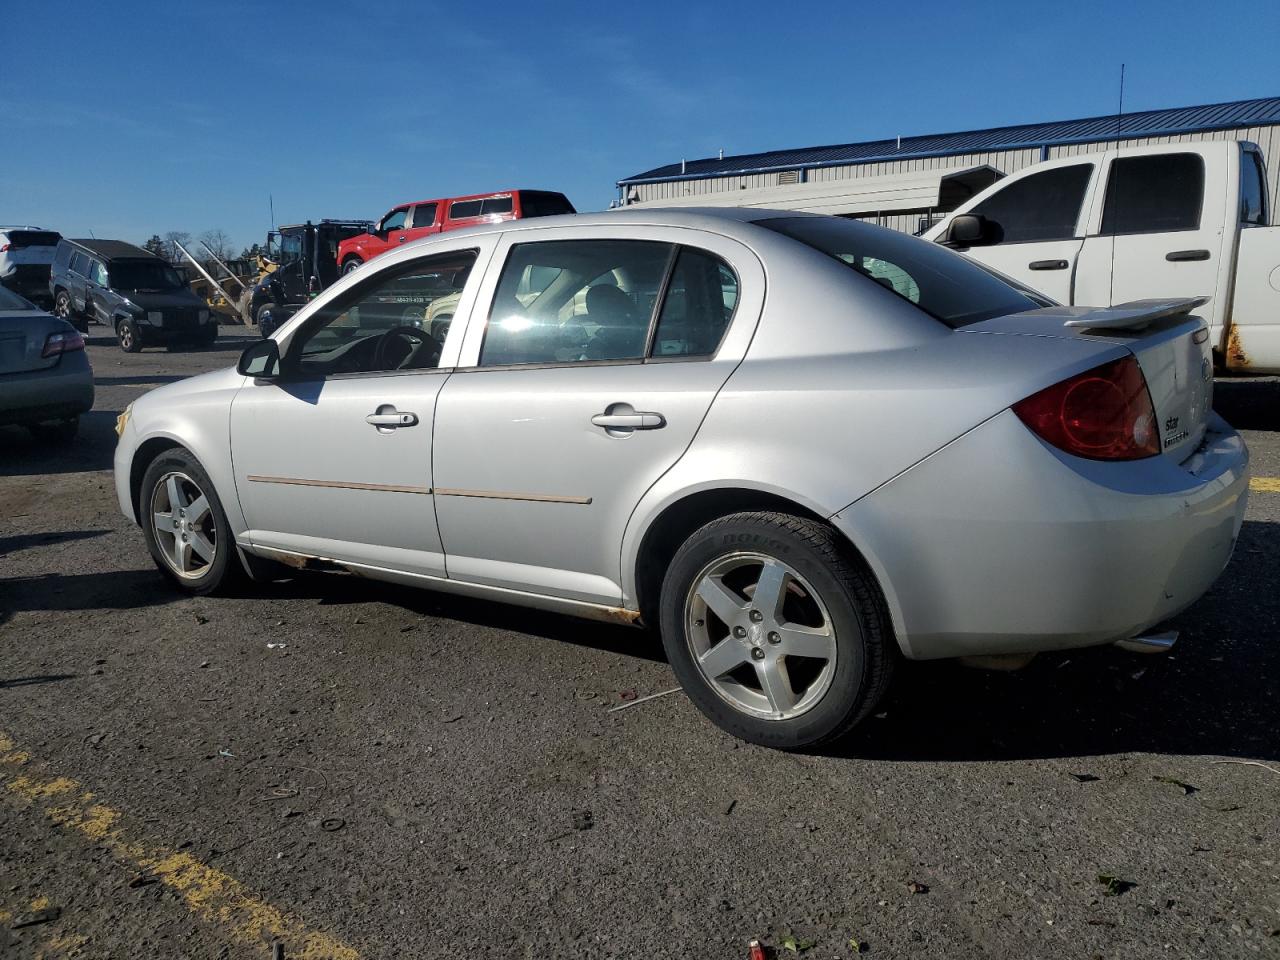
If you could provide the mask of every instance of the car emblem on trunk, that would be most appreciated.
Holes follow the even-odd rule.
[[[1179,417],[1170,417],[1166,419],[1165,424],[1164,424],[1166,431],[1172,431],[1177,429],[1179,422]]]

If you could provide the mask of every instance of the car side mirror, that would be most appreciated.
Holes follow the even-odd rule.
[[[948,246],[963,248],[983,245],[991,242],[996,225],[981,215],[962,214],[953,218],[947,232],[946,241]]]
[[[261,380],[275,380],[281,377],[281,362],[278,342],[273,339],[265,339],[253,344],[244,350],[238,361],[237,370],[240,375]]]

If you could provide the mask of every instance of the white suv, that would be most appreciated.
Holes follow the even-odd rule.
[[[51,301],[49,286],[50,268],[60,236],[57,232],[27,225],[23,226],[0,226],[0,284],[34,302],[46,303]]]

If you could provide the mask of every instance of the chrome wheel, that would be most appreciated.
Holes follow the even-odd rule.
[[[763,719],[790,720],[817,705],[830,687],[835,672],[837,649],[833,621],[817,592],[792,566],[764,554],[743,552],[720,557],[703,569],[693,580],[685,606],[685,631],[691,654],[703,677],[721,698],[740,711]]]
[[[119,332],[119,338],[122,349],[127,352],[131,352],[134,340],[134,334],[131,324],[126,321],[120,325]]]
[[[151,498],[151,523],[156,542],[166,563],[173,572],[186,579],[197,579],[206,573],[215,560],[218,543],[214,518],[208,497],[188,475],[180,472],[166,473],[155,485]]]
[[[55,315],[63,319],[70,319],[71,314],[69,296],[64,292],[60,292],[55,299],[54,310]]]

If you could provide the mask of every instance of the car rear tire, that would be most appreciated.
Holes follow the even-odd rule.
[[[844,736],[873,711],[888,688],[897,655],[890,622],[879,590],[869,570],[831,528],[819,522],[776,512],[749,512],[717,519],[695,531],[677,551],[664,578],[660,602],[661,632],[668,659],[691,700],[713,723],[742,740],[784,750],[810,749]]]
[[[62,420],[31,424],[27,427],[35,440],[43,443],[60,444],[69,442],[76,437],[79,425],[79,417],[72,417]]]
[[[227,518],[210,478],[193,455],[180,447],[162,452],[148,467],[143,478],[137,508],[147,545],[157,567],[182,591],[195,595],[208,595],[234,583],[243,573]]]
[[[343,263],[342,273],[344,276],[354,272],[361,267],[363,263],[360,259],[352,257]]]
[[[136,322],[131,319],[123,319],[117,323],[117,334],[120,348],[127,353],[137,353],[141,351],[142,347],[141,335]]]

